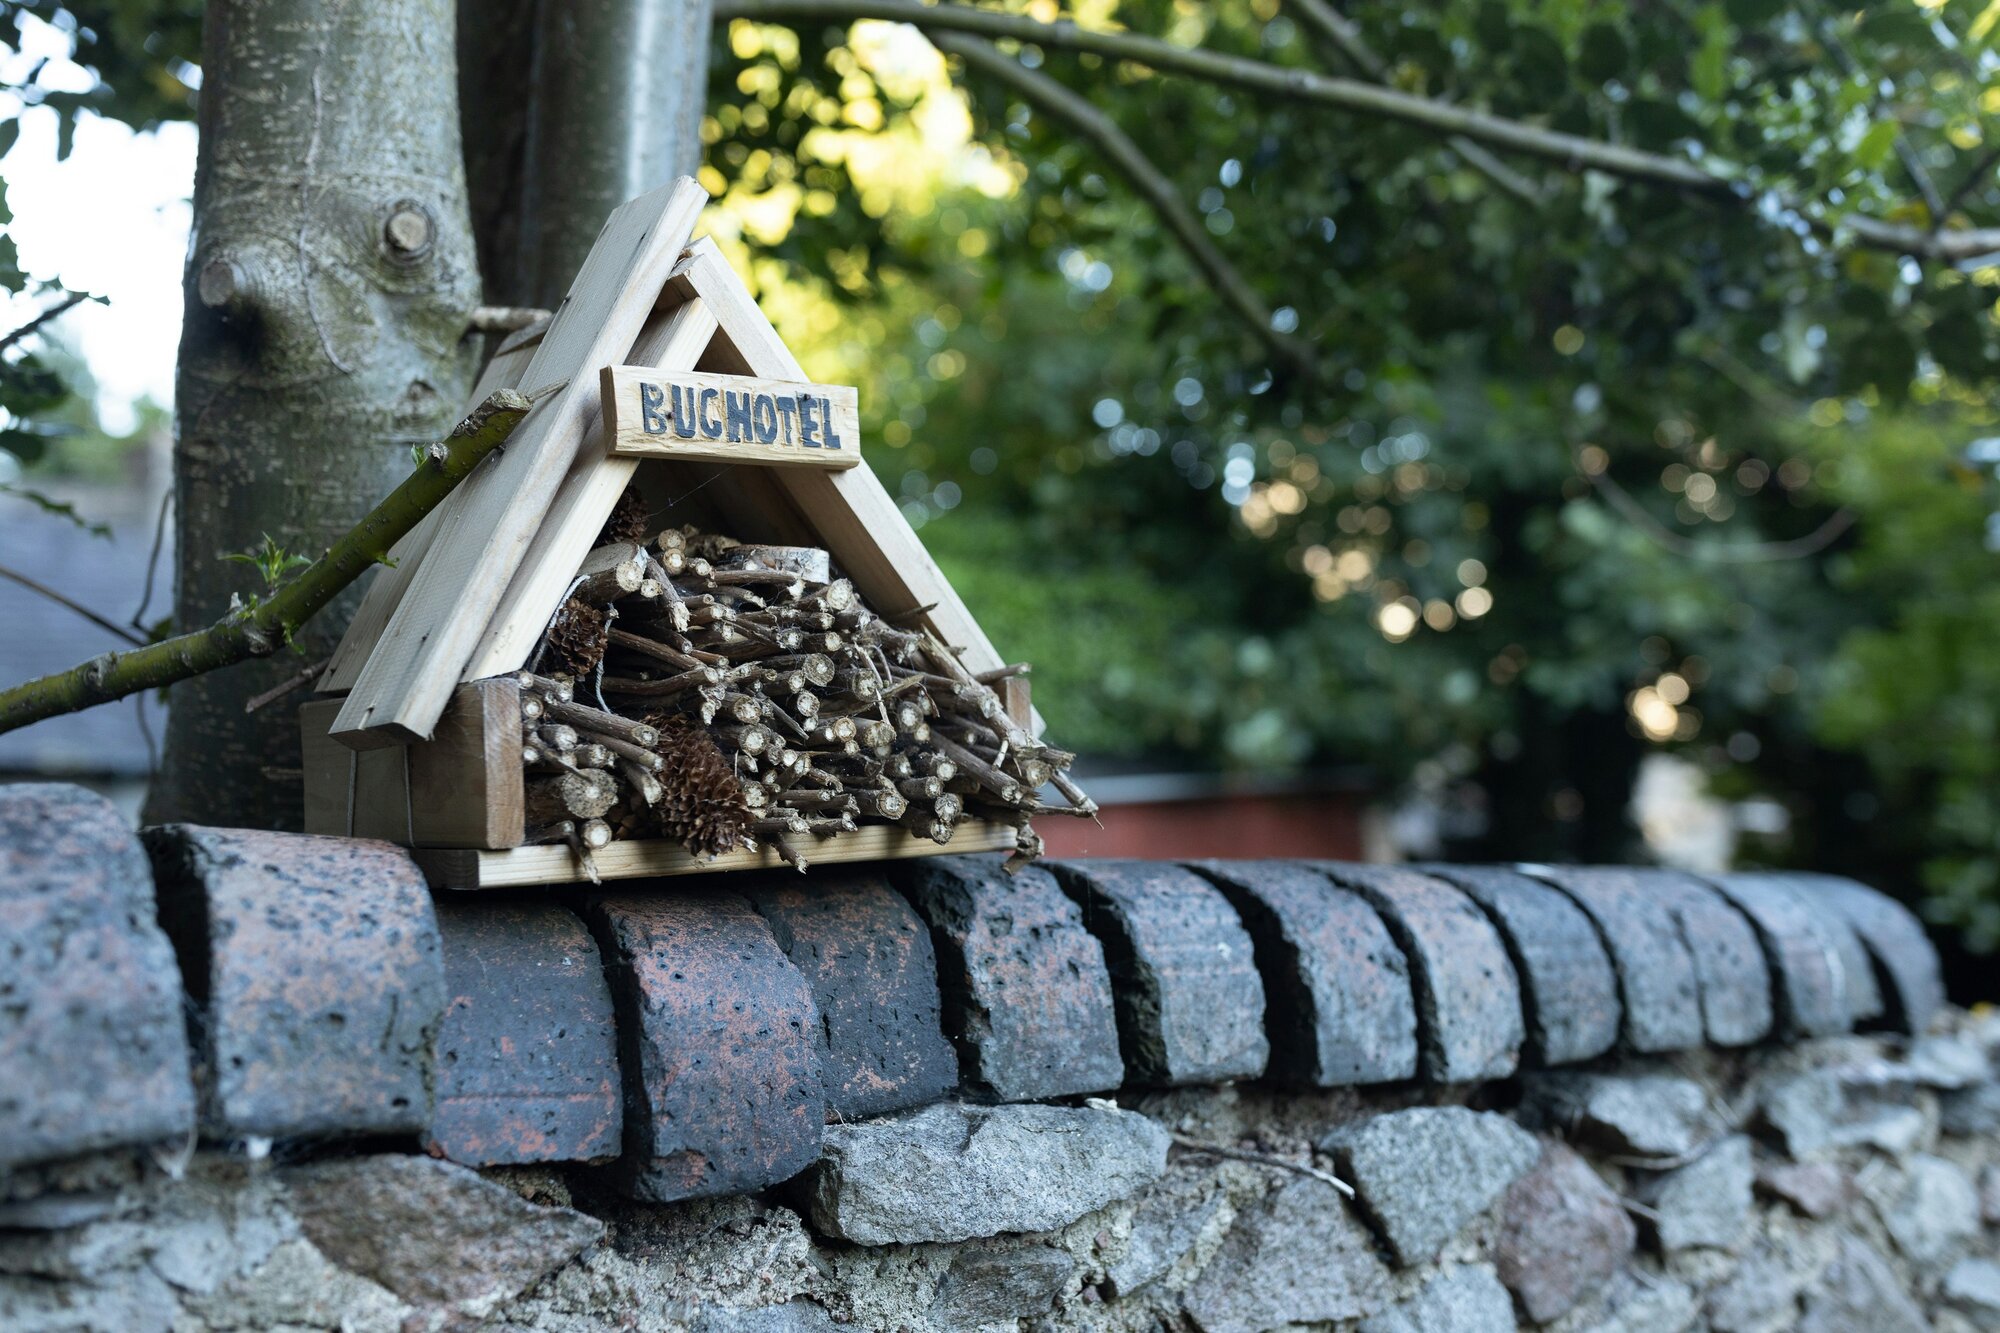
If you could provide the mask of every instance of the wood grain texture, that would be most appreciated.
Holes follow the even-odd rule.
[[[638,458],[699,459],[732,464],[850,468],[860,461],[858,391],[848,386],[793,383],[755,377],[696,373],[666,374],[642,366],[611,366],[601,372],[605,435],[613,455]],[[812,424],[823,413],[831,419],[825,428]]]
[[[462,499],[446,516],[337,718],[333,734],[351,748],[365,749],[429,738],[596,420],[598,406],[597,368],[626,360],[708,197],[696,183],[684,178],[615,210],[521,378],[528,385],[560,384],[519,427],[500,458],[461,486]]]
[[[464,671],[469,680],[522,668],[558,608],[608,516],[632,480],[639,460],[606,455],[600,438],[586,444],[556,495]],[[631,350],[634,361],[666,370],[690,370],[704,353],[717,331],[713,315],[698,298],[652,316]]]
[[[327,667],[315,681],[315,692],[324,695],[343,694],[351,690],[415,574],[447,509],[460,501],[456,490],[391,549],[392,564],[375,570],[359,607]],[[465,407],[467,414],[498,389],[517,389],[547,325],[545,320],[506,337],[489,361]]]
[[[299,708],[304,759],[305,829],[309,833],[382,839],[405,845],[497,850],[519,846],[523,835],[522,735],[519,688],[510,677],[464,684],[453,696],[430,741],[360,752],[350,750],[328,735],[341,701],[316,699]],[[355,798],[351,823],[348,810],[350,790]]]
[[[412,854],[435,888],[446,890],[496,889],[587,882],[587,878],[566,847],[536,845],[501,851],[415,849]],[[906,859],[925,856],[1006,850],[1016,845],[1012,828],[987,821],[971,820],[960,823],[950,844],[944,847],[894,826],[870,826],[824,839],[807,836],[797,840],[811,865]],[[789,864],[774,850],[728,852],[711,860],[698,859],[675,842],[664,840],[616,841],[592,855],[602,880],[688,876],[740,870],[790,870]]]

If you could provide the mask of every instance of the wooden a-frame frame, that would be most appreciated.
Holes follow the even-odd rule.
[[[620,495],[638,478],[667,521],[704,521],[743,539],[825,547],[870,605],[884,616],[919,616],[976,673],[1004,662],[924,548],[900,509],[866,462],[840,471],[638,461],[609,455],[599,432],[598,371],[603,364],[631,363],[807,383],[808,377],[711,240],[686,243],[704,194],[686,178],[615,212],[553,321],[503,342],[475,393],[475,401],[503,386],[550,393],[496,458],[396,547],[394,567],[379,570],[318,689],[348,695],[331,730],[339,742],[358,751],[428,738],[458,685],[522,668]]]

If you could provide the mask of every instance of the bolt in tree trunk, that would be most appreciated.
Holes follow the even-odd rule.
[[[474,344],[463,335],[480,290],[468,217],[457,105],[453,0],[209,0],[205,18],[199,157],[177,389],[177,625],[208,624],[226,611],[233,595],[263,592],[258,572],[226,557],[260,547],[265,534],[288,551],[314,558],[394,487],[411,467],[409,444],[448,432],[469,389]],[[297,827],[302,817],[296,711],[280,705],[246,716],[244,701],[331,650],[353,609],[356,588],[306,626],[293,653],[199,677],[172,688],[164,765],[148,802],[147,818],[257,827]]]
[[[490,300],[552,308],[559,303],[610,212],[621,203],[699,167],[712,20],[708,0],[460,0],[461,96],[482,265]]]

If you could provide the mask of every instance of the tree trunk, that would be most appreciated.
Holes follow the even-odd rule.
[[[559,303],[612,208],[699,166],[711,31],[711,0],[460,0],[464,119],[481,258],[491,301],[552,308]]]
[[[451,427],[469,389],[475,344],[464,336],[480,291],[468,216],[457,107],[453,0],[209,0],[205,20],[199,156],[177,388],[177,624],[183,629],[216,620],[233,598],[265,592],[256,569],[227,559],[272,539],[289,552],[315,558],[410,472],[412,441],[440,439]],[[164,765],[148,802],[147,818],[257,827],[297,827],[302,819],[296,710],[281,704],[247,716],[244,701],[331,650],[353,609],[357,586],[298,635],[298,652],[196,678],[172,688]]]

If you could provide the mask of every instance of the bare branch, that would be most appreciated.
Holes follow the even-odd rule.
[[[79,304],[92,298],[86,293],[71,293],[64,299],[30,319],[29,321],[0,338],[0,351],[6,350],[37,331],[46,324]]]
[[[551,318],[551,311],[530,307],[516,307],[481,305],[470,311],[468,331],[486,334],[506,334],[515,332]]]
[[[1693,541],[1658,522],[1626,489],[1603,472],[1592,472],[1577,461],[1577,471],[1629,523],[1662,549],[1684,558],[1722,564],[1776,563],[1807,558],[1825,549],[1852,527],[1858,517],[1852,509],[1843,507],[1832,514],[1811,533],[1788,541],[1722,544]]]
[[[146,640],[93,611],[56,590],[6,566],[0,566],[0,577],[10,580],[69,610],[128,643],[136,646],[143,645]]]
[[[0,733],[162,686],[254,658],[268,656],[289,642],[294,632],[385,554],[502,442],[529,411],[529,402],[510,390],[500,390],[474,409],[444,442],[428,446],[415,472],[306,570],[249,609],[234,612],[207,628],[125,651],[107,652],[68,670],[0,690]]]
[[[1126,179],[1136,192],[1146,200],[1223,301],[1248,324],[1274,357],[1295,373],[1310,374],[1312,358],[1308,348],[1274,329],[1270,308],[1214,244],[1200,220],[1171,183],[1127,134],[1092,104],[1051,77],[1031,70],[983,40],[947,32],[928,34],[940,49],[959,58],[966,67],[1005,83],[1037,109],[1063,123],[1094,146]]]
[[[1368,81],[1384,85],[1389,83],[1389,65],[1370,47],[1358,26],[1328,0],[1288,0],[1287,7],[1305,28],[1335,50]],[[1511,168],[1481,145],[1461,135],[1447,136],[1446,145],[1471,167],[1488,177],[1495,185],[1522,202],[1538,210],[1545,202],[1541,189],[1534,182]]]
[[[1457,134],[1495,148],[1556,163],[1571,171],[1591,170],[1747,207],[1760,196],[1748,186],[1717,176],[1691,161],[1538,127],[1355,80],[1284,67],[1126,33],[1085,29],[1068,20],[1046,24],[1024,16],[954,4],[931,5],[912,0],[715,0],[716,19],[841,22],[863,19],[908,23],[928,32],[955,31],[1032,43],[1046,48],[1083,52],[1294,100],[1301,100],[1409,124],[1447,136]],[[1807,219],[1821,234],[1846,236],[1863,245],[1922,258],[1956,262],[2000,252],[2000,228],[1931,231],[1864,217],[1847,217],[1834,224]],[[1798,211],[1799,202],[1778,197],[1783,208]]]

